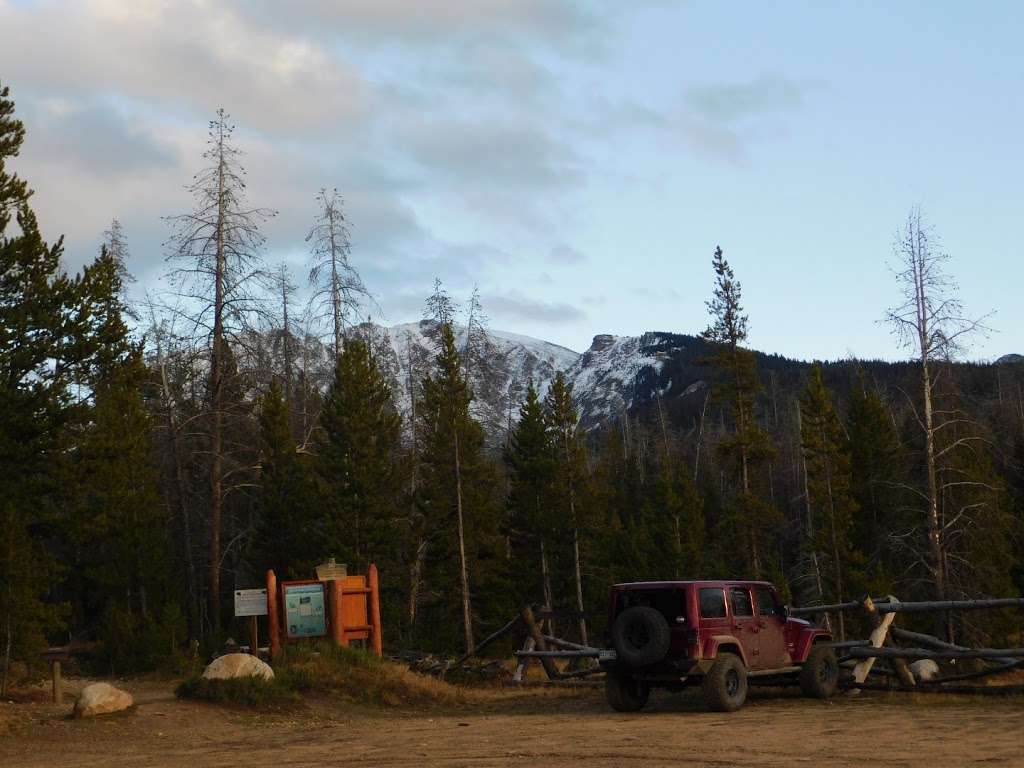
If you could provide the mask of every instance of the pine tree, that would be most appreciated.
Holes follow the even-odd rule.
[[[551,507],[554,476],[554,455],[541,401],[531,380],[520,410],[519,419],[511,435],[509,447],[505,454],[510,473],[510,484],[508,504],[508,532],[512,557],[510,564],[513,583],[521,586],[520,603],[532,602],[542,597],[543,605],[553,606],[551,563],[551,548],[554,537]]]
[[[700,578],[704,573],[706,522],[702,499],[692,479],[689,468],[683,464],[674,462],[666,455],[662,457],[654,482],[649,485],[646,500],[645,516],[650,533],[650,562],[662,569],[661,578]]]
[[[261,456],[260,469],[259,517],[250,557],[257,579],[269,569],[274,569],[279,578],[305,578],[316,563],[319,552],[310,551],[308,543],[321,537],[323,533],[314,523],[315,500],[309,456],[299,453],[291,430],[288,407],[278,383],[275,379],[260,401],[259,416]]]
[[[452,327],[445,323],[440,328],[440,346],[435,373],[424,380],[420,409],[421,479],[419,499],[423,517],[423,536],[431,552],[428,565],[435,569],[434,590],[445,590],[449,579],[458,584],[457,611],[448,594],[438,595],[439,622],[457,620],[461,623],[463,644],[468,652],[474,647],[474,615],[473,588],[479,588],[482,594],[493,594],[495,603],[481,601],[482,612],[493,611],[500,601],[500,591],[497,584],[488,590],[489,583],[500,581],[497,572],[504,570],[495,504],[496,479],[483,451],[484,435],[482,427],[469,414],[472,392],[464,377]]]
[[[553,511],[560,527],[571,533],[571,545],[572,581],[581,643],[589,644],[585,614],[583,574],[582,534],[587,525],[581,498],[586,476],[586,454],[577,430],[579,415],[573,403],[571,385],[567,384],[562,372],[557,372],[545,399],[544,410],[555,458]]]
[[[0,477],[0,656],[3,666],[0,688],[7,689],[11,658],[35,659],[34,649],[44,641],[45,633],[59,625],[60,611],[43,600],[57,577],[56,559],[41,545],[45,537],[55,535],[58,516],[53,504],[60,495],[61,472],[68,454],[71,426],[87,408],[80,391],[72,391],[75,383],[87,383],[97,365],[97,353],[102,346],[103,308],[108,298],[98,292],[96,280],[67,276],[60,267],[62,240],[50,246],[44,240],[29,202],[31,193],[26,182],[8,169],[8,159],[17,156],[25,135],[24,127],[14,116],[14,104],[9,97],[9,89],[0,85],[0,466],[4,467]]]
[[[734,467],[739,477],[739,491],[727,506],[722,519],[747,554],[746,567],[754,577],[761,577],[765,570],[766,547],[764,541],[779,513],[754,494],[751,473],[752,467],[770,458],[773,453],[766,433],[756,421],[755,409],[756,399],[762,388],[753,353],[743,347],[748,335],[748,320],[741,305],[741,286],[719,246],[714,253],[713,263],[716,279],[713,298],[706,304],[713,320],[701,336],[712,345],[714,353],[710,361],[723,375],[722,381],[715,387],[715,399],[728,413],[732,421],[732,434],[718,445],[718,453]]]
[[[334,380],[323,405],[320,420],[323,439],[317,460],[318,477],[326,500],[325,538],[331,555],[342,557],[360,573],[371,562],[380,562],[394,538],[397,494],[395,465],[401,432],[400,418],[395,410],[389,385],[373,358],[365,341],[355,338],[347,341],[337,359]]]
[[[801,441],[807,475],[808,511],[804,532],[807,546],[812,553],[825,552],[827,565],[824,581],[827,586],[825,594],[821,596],[827,603],[842,602],[848,595],[849,573],[858,560],[850,546],[850,531],[856,507],[851,490],[851,463],[846,437],[823,379],[821,365],[815,364],[811,370],[807,387],[801,398]],[[846,639],[843,617],[841,612],[838,619],[840,639]]]
[[[887,594],[893,590],[893,580],[902,558],[893,551],[892,536],[901,532],[912,523],[907,519],[899,488],[905,475],[905,459],[899,436],[890,413],[878,392],[867,380],[862,370],[850,394],[847,430],[850,448],[851,492],[857,508],[850,531],[852,546],[866,557],[863,587],[871,594]]]

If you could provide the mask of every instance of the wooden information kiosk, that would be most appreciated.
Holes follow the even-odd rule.
[[[273,569],[267,572],[267,605],[271,658],[277,657],[283,643],[294,643],[313,638],[328,637],[339,646],[347,647],[352,640],[366,641],[368,647],[378,656],[382,656],[382,638],[379,599],[379,584],[377,568],[374,564],[369,564],[367,575],[347,575],[342,578],[278,582]]]

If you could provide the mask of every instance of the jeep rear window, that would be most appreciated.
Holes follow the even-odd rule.
[[[627,590],[620,593],[617,599],[616,614],[630,607],[637,606],[650,606],[659,611],[665,618],[670,627],[678,624],[677,617],[685,616],[685,600],[683,590],[676,588],[666,589],[648,589],[644,590],[636,589]]]
[[[732,587],[730,590],[730,602],[732,609],[733,616],[738,616],[742,617],[753,616],[753,608],[750,593],[748,589],[739,587]]]
[[[699,591],[700,613],[703,618],[724,618],[726,614],[725,600],[724,591],[720,588],[701,588]]]

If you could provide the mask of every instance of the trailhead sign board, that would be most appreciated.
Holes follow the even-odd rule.
[[[267,595],[267,590],[264,588],[260,589],[253,589],[235,590],[234,597],[235,617],[262,616],[268,614]]]
[[[318,637],[326,635],[325,594],[324,583],[288,584],[283,585],[285,612],[285,626],[288,638]]]

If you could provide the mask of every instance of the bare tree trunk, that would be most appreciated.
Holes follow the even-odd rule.
[[[541,536],[540,545],[540,551],[542,578],[542,585],[545,607],[550,610],[554,608],[552,588],[551,590],[550,572],[544,538]],[[547,619],[547,630],[549,634],[556,634],[553,616]]]
[[[408,610],[409,629],[412,633],[416,623],[419,597],[422,586],[422,576],[425,563],[428,545],[426,540],[422,538],[417,543],[416,552],[410,570],[410,592]]]
[[[222,132],[219,147],[220,156],[218,168],[218,201],[216,233],[216,257],[214,311],[214,323],[211,356],[212,432],[211,437],[211,520],[210,555],[210,593],[209,598],[212,629],[215,638],[220,632],[220,573],[223,490],[223,358],[225,339],[223,319],[225,288],[225,230],[225,176]]]
[[[330,235],[331,267],[331,287],[332,292],[331,299],[332,305],[335,360],[340,355],[342,347],[343,329],[342,300],[337,263],[337,251],[335,217],[336,213],[333,204],[328,209]]]
[[[289,417],[289,427],[293,428],[291,423],[292,403],[291,380],[292,365],[290,339],[290,331],[288,299],[288,290],[286,277],[283,273],[281,282],[283,319],[284,330],[282,339],[284,363],[284,395]]]
[[[471,653],[475,645],[473,633],[467,559],[465,541],[460,449],[457,429],[454,433],[454,450],[456,489],[457,519],[457,530],[459,542],[460,568],[460,576],[465,640],[467,653]]]
[[[803,449],[802,412],[799,399],[796,406],[798,432],[801,436],[800,463],[802,470],[802,476],[806,515],[804,529],[805,546],[812,565],[814,578],[818,593],[817,597],[819,601],[824,599],[824,593],[823,578],[817,553],[814,546],[814,523],[807,468],[806,455]],[[829,614],[825,614],[825,627],[831,631],[831,618]]]
[[[694,465],[694,479],[695,483],[698,481],[701,450],[703,441],[706,411],[710,395],[710,386],[709,388],[702,407],[698,433]]]
[[[574,562],[574,570],[576,594],[576,607],[579,614],[579,630],[582,645],[589,645],[586,621],[584,613],[584,604],[582,586],[581,564],[579,538],[579,528],[574,525],[573,534]],[[573,510],[573,517],[575,520],[574,503],[570,496],[570,503]]]

